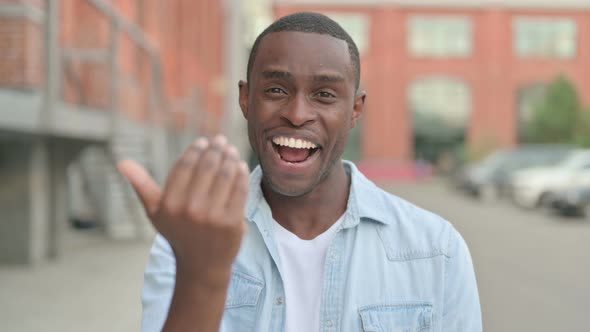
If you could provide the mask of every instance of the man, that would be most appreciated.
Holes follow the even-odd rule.
[[[350,129],[355,126],[365,107],[365,92],[359,90],[360,69],[358,50],[349,35],[336,23],[323,15],[299,12],[276,21],[257,38],[250,55],[246,82],[240,82],[240,106],[248,124],[249,140],[261,166],[252,172],[248,189],[247,169],[234,148],[221,135],[210,141],[202,138],[189,147],[173,168],[162,191],[142,167],[130,161],[121,162],[120,169],[135,187],[158,233],[145,274],[143,331],[277,331],[481,331],[481,316],[475,277],[469,252],[461,236],[448,222],[381,190],[363,176],[352,163],[340,161]]]

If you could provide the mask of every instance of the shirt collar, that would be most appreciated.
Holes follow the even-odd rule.
[[[343,161],[346,172],[351,176],[351,187],[344,220],[342,224],[342,228],[349,228],[358,225],[361,220],[369,220],[385,224],[391,223],[391,211],[388,211],[384,203],[382,191],[372,182],[365,177],[351,161]],[[270,209],[263,195],[261,187],[262,175],[262,169],[258,165],[252,172],[250,176],[250,184],[248,201],[247,206],[247,217],[249,221],[257,223],[257,215],[262,212],[262,214],[272,216]]]

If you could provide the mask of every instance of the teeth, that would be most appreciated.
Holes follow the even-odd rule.
[[[278,145],[280,146],[284,146],[293,148],[306,149],[312,149],[317,147],[317,145],[311,142],[300,139],[291,138],[283,137],[276,137],[273,139],[273,143]]]

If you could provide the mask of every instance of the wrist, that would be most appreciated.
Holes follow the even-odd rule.
[[[231,276],[231,266],[226,268],[204,269],[196,269],[177,264],[176,273],[176,282],[179,286],[204,289],[207,289],[212,291],[221,290],[225,291],[228,287]]]

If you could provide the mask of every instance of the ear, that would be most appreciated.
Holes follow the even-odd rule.
[[[247,120],[248,112],[249,99],[248,92],[248,83],[242,80],[240,80],[238,85],[239,87],[239,104],[243,115]]]
[[[355,97],[352,115],[351,118],[351,124],[350,129],[354,128],[356,125],[361,116],[365,109],[366,92],[364,91],[358,91]]]

